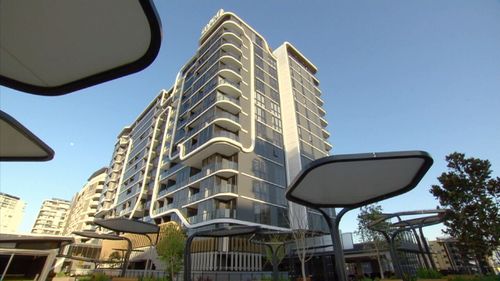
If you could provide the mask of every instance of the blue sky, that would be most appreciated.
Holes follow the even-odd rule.
[[[404,195],[381,202],[385,212],[435,208],[438,203],[428,192],[430,185],[437,183],[436,177],[446,169],[445,155],[456,150],[467,155],[491,160],[495,176],[500,174],[500,1],[425,0],[405,1],[384,0],[308,1],[155,1],[163,26],[163,41],[159,56],[150,67],[139,73],[61,97],[42,97],[17,92],[4,87],[0,87],[0,107],[35,133],[57,152],[53,161],[41,163],[14,163],[4,162],[0,164],[0,190],[20,197],[28,203],[22,226],[22,231],[30,231],[42,200],[54,197],[70,199],[82,187],[93,172],[109,163],[116,136],[124,126],[130,124],[160,90],[171,86],[179,69],[195,52],[201,29],[220,8],[236,13],[266,38],[271,47],[275,48],[285,41],[291,42],[319,68],[318,76],[323,94],[334,154],[403,150],[425,150],[433,155],[435,163],[418,187]],[[356,211],[345,216],[341,227],[346,231],[354,231]],[[439,227],[425,229],[429,237],[439,236]]]

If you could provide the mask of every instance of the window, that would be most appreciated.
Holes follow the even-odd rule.
[[[261,68],[257,67],[255,69],[255,76],[263,80],[264,78],[264,72]]]
[[[256,90],[262,93],[264,93],[264,84],[261,80],[257,79],[255,79],[255,86]]]
[[[256,107],[256,117],[257,121],[264,123],[266,123],[265,111],[261,108],[260,107]]]
[[[260,94],[261,93],[256,93],[256,105],[261,107],[264,108],[265,108],[265,99],[264,95]]]

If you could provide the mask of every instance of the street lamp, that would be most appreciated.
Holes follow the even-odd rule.
[[[349,210],[408,192],[418,184],[434,162],[428,153],[421,151],[404,151],[399,152],[367,153],[329,156],[313,161],[300,172],[286,191],[286,198],[291,201],[317,210],[322,214],[326,221],[330,230],[335,256],[335,267],[338,280],[346,281],[345,263],[339,231],[339,226],[342,216]],[[321,208],[339,208],[343,208],[333,219]]]

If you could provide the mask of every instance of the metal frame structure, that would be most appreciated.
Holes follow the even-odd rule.
[[[121,233],[129,233],[136,234],[144,236],[148,239],[150,243],[149,247],[150,249],[157,244],[159,236],[160,227],[158,225],[145,222],[141,221],[137,221],[120,217],[118,218],[105,219],[99,220],[95,220],[93,223],[101,227],[114,231],[119,235]],[[152,262],[149,256],[146,261],[145,270],[150,270],[152,267]],[[156,234],[156,240],[154,244],[151,238],[148,234]]]
[[[417,185],[432,165],[433,160],[427,152],[421,151],[405,151],[401,152],[391,152],[356,154],[329,156],[311,162],[299,173],[286,192],[286,198],[293,202],[318,210],[326,221],[330,230],[335,256],[335,270],[338,281],[346,281],[345,260],[339,230],[339,226],[342,216],[352,209],[402,194],[411,190]],[[376,188],[385,188],[394,177],[398,179],[393,181],[401,181],[401,175],[394,172],[393,168],[398,167],[402,169],[408,167],[413,168],[405,179],[403,186],[389,186],[392,188],[377,193]],[[349,192],[366,190],[369,194],[365,196],[359,196],[359,194],[344,194],[344,200],[352,200],[340,202],[325,202],[324,193],[334,194],[345,190]],[[323,208],[343,208],[333,219]],[[338,170],[342,170],[345,174],[339,174]],[[305,193],[310,198],[303,198]],[[416,168],[410,165],[417,164]],[[320,192],[315,194],[312,190]]]
[[[128,265],[129,258],[132,250],[132,244],[131,240],[126,237],[116,235],[106,234],[101,234],[90,231],[75,231],[71,233],[73,234],[84,237],[105,240],[123,240],[127,242],[127,248],[122,267],[121,277],[124,277],[127,269]]]
[[[446,218],[446,214],[450,211],[446,209],[437,209],[433,210],[426,210],[408,211],[386,214],[381,214],[381,217],[368,225],[368,228],[374,231],[381,233],[384,237],[389,245],[390,254],[397,276],[402,278],[403,272],[401,265],[397,259],[395,241],[399,233],[406,231],[411,231],[415,238],[424,263],[425,267],[429,269],[436,269],[436,266],[431,254],[430,249],[425,239],[423,232],[423,227],[442,223]],[[397,218],[398,221],[394,223],[390,223],[388,226],[396,229],[391,233],[389,233],[383,229],[377,228],[378,225],[392,218]],[[414,216],[416,215],[428,215],[423,217],[414,218],[406,220],[402,220],[402,216]],[[420,237],[417,233],[415,227],[419,228]]]

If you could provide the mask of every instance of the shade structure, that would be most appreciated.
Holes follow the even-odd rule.
[[[110,240],[122,240],[127,242],[127,247],[120,276],[123,277],[125,276],[126,270],[128,266],[128,263],[132,249],[132,243],[130,239],[126,237],[110,234],[98,233],[90,231],[73,231],[72,234],[84,237],[97,239]]]
[[[422,217],[411,219],[399,221],[392,224],[390,225],[393,227],[407,227],[411,226],[420,227],[424,227],[433,225],[441,223],[447,219],[444,215],[433,215],[435,216],[430,216]]]
[[[18,90],[41,95],[60,95],[91,86],[139,71],[151,64],[159,52],[161,40],[161,24],[151,0],[79,0],[75,1],[57,0],[28,1],[24,0],[0,0],[0,84]]]
[[[139,234],[149,234],[158,233],[159,229],[159,226],[150,223],[123,218],[112,218],[110,219],[95,220],[93,223],[97,225],[113,231],[119,232]]]
[[[355,208],[404,193],[414,188],[422,178],[433,163],[432,159],[428,153],[421,151],[404,151],[400,152],[366,153],[330,156],[322,158],[312,162],[303,169],[287,189],[286,194],[287,199],[305,206],[316,208],[325,208],[344,207]]]
[[[96,233],[97,232],[87,231],[73,231],[72,234],[88,238],[100,239],[109,240],[126,240],[126,238],[124,237],[112,234]]]
[[[54,151],[46,144],[30,131],[19,122],[5,112],[0,111],[0,161],[46,161],[51,160],[54,156]]]

